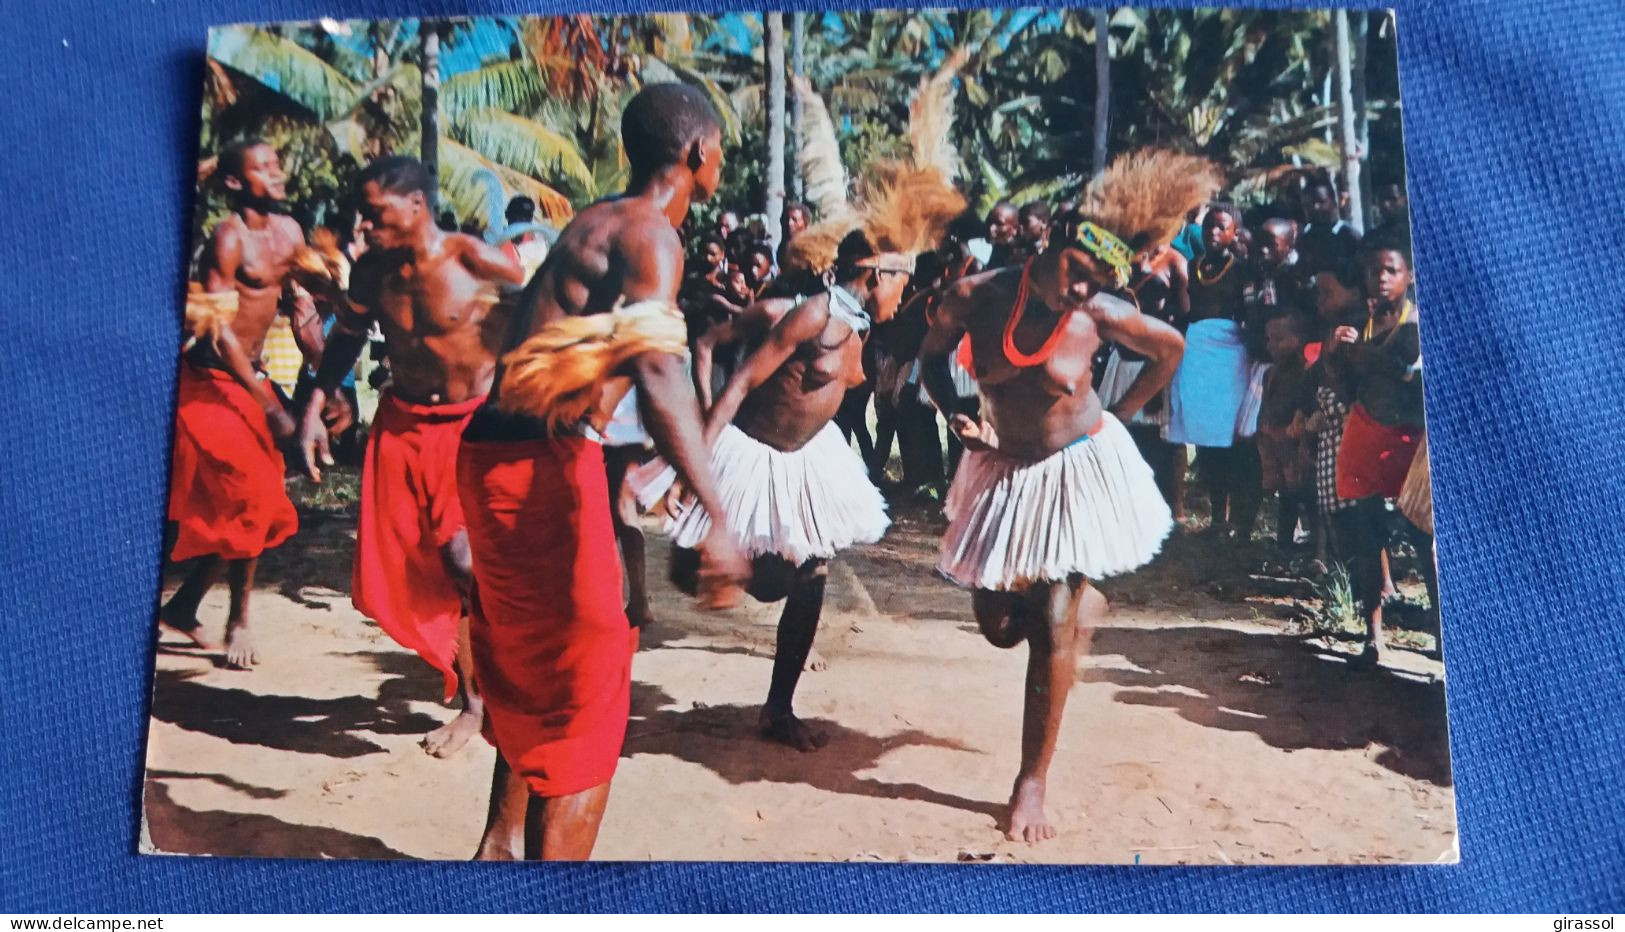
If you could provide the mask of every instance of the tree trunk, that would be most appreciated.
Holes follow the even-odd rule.
[[[778,12],[765,13],[765,59],[767,71],[766,85],[768,90],[767,129],[768,163],[766,173],[766,202],[764,210],[769,243],[776,252],[782,238],[782,218],[785,196],[785,143],[786,97],[784,32],[783,14]]]
[[[1092,10],[1095,26],[1095,68],[1096,86],[1093,133],[1093,156],[1092,175],[1099,176],[1106,169],[1111,97],[1111,83],[1109,11],[1103,7]]]
[[[440,132],[438,97],[440,84],[439,37],[438,24],[425,21],[420,24],[420,64],[422,80],[421,159],[427,171],[432,187],[428,205],[432,216],[438,217],[438,140]]]
[[[1355,127],[1355,116],[1352,91],[1352,47],[1347,10],[1338,9],[1335,14],[1335,36],[1339,126],[1344,173],[1344,190],[1350,192],[1349,205],[1349,222],[1357,232],[1364,233],[1364,216],[1363,205],[1359,196],[1361,168],[1359,142]]]
[[[804,199],[804,180],[800,169],[801,153],[804,142],[802,132],[804,113],[804,101],[792,86],[790,127],[791,149],[789,160],[790,188],[793,198],[798,202]],[[805,13],[796,11],[792,16],[791,73],[799,77],[804,74]]]
[[[1365,10],[1352,13],[1355,18],[1351,23],[1353,35],[1353,57],[1351,69],[1351,81],[1355,126],[1355,134],[1359,144],[1359,151],[1369,156],[1370,150],[1367,108],[1367,86],[1366,69],[1370,15]],[[1362,216],[1372,203],[1373,197],[1371,173],[1361,171],[1359,184],[1351,189],[1351,197],[1360,200]]]

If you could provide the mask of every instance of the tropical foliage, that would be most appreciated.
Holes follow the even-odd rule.
[[[617,137],[621,106],[644,82],[685,81],[703,89],[725,117],[730,164],[719,202],[754,212],[764,207],[768,148],[762,18],[753,14],[521,17],[447,21],[333,22],[220,28],[211,35],[205,82],[201,174],[225,141],[262,134],[277,145],[289,170],[292,208],[308,223],[339,223],[347,184],[361,165],[385,153],[419,153],[426,123],[437,130],[441,204],[464,223],[488,224],[493,179],[504,192],[530,194],[553,223],[624,184],[627,166]],[[1209,155],[1225,166],[1240,200],[1264,200],[1270,183],[1296,168],[1336,168],[1344,155],[1336,143],[1331,14],[1325,11],[1113,9],[1104,15],[1083,10],[903,10],[809,14],[804,22],[806,74],[833,118],[849,169],[902,152],[914,88],[955,50],[964,50],[951,143],[964,167],[959,180],[976,203],[1055,196],[1080,185],[1093,168],[1095,129],[1103,130],[1111,152],[1154,143]],[[1392,26],[1384,13],[1358,14],[1361,86],[1355,89],[1370,179],[1399,180],[1403,160]],[[420,36],[425,28],[439,35],[439,106],[425,119]],[[1097,113],[1097,47],[1106,42],[1110,80],[1107,113]],[[223,208],[207,187],[198,202],[198,227],[211,225]]]

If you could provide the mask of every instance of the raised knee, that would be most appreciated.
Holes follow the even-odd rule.
[[[1001,649],[1010,649],[1022,643],[1026,636],[1021,620],[1017,615],[1013,606],[1006,605],[998,608],[978,608],[977,620],[981,633],[990,644]]]

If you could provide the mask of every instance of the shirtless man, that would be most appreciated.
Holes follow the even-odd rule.
[[[457,466],[474,570],[472,642],[475,671],[486,701],[487,731],[498,748],[488,823],[477,858],[587,859],[595,843],[629,716],[631,659],[638,635],[625,614],[601,434],[622,397],[635,384],[643,423],[658,449],[709,513],[723,513],[706,460],[698,405],[684,373],[682,323],[660,322],[677,333],[675,350],[640,350],[616,370],[587,372],[591,402],[580,422],[559,423],[556,411],[531,408],[523,380],[512,380],[515,355],[500,368],[489,402],[477,411],[465,433]],[[640,91],[623,110],[622,136],[632,173],[627,193],[584,209],[562,232],[546,262],[527,286],[503,345],[519,355],[561,333],[595,335],[560,341],[590,352],[647,346],[640,320],[673,314],[684,262],[678,230],[693,202],[710,197],[721,179],[721,120],[701,92],[682,84],[652,84]],[[749,568],[731,538],[719,531],[704,543],[700,587],[714,606],[733,600]],[[546,362],[565,354],[543,352],[542,378],[564,377]]]
[[[471,678],[465,602],[471,576],[467,535],[455,485],[456,451],[463,425],[490,389],[506,316],[496,312],[497,287],[523,283],[520,259],[475,237],[440,230],[428,204],[433,181],[422,164],[406,156],[390,156],[370,164],[355,180],[361,231],[369,247],[351,272],[349,298],[352,311],[340,323],[304,413],[300,441],[305,470],[313,481],[321,481],[320,465],[332,463],[326,444],[347,429],[355,416],[336,389],[366,345],[366,334],[375,320],[383,333],[392,382],[381,394],[365,460],[352,590],[355,608],[443,674],[447,699],[455,692],[462,696],[461,714],[423,739],[424,750],[442,758],[461,748],[481,727],[484,709]]]
[[[217,169],[233,212],[213,230],[204,251],[201,279],[207,293],[236,292],[236,309],[219,341],[199,341],[185,354],[179,381],[176,439],[168,517],[179,527],[171,560],[199,559],[183,583],[159,612],[159,620],[210,651],[221,645],[203,634],[195,615],[202,598],[224,570],[231,593],[225,633],[226,666],[243,670],[259,662],[249,624],[249,597],[259,554],[289,538],[297,529],[297,515],[283,488],[284,461],[277,445],[292,438],[296,426],[257,367],[266,335],[279,313],[293,318],[295,335],[308,361],[319,360],[323,344],[320,318],[311,302],[296,295],[295,279],[326,299],[332,292],[312,274],[296,269],[295,258],[306,245],[300,224],[285,213],[285,178],[275,149],[261,139],[230,143],[220,154]]]
[[[895,176],[869,199],[865,226],[848,234],[838,245],[828,290],[800,302],[780,300],[754,304],[735,326],[744,333],[766,333],[707,413],[706,436],[721,495],[733,505],[721,523],[697,508],[682,509],[670,526],[679,568],[684,555],[723,523],[754,564],[749,593],[763,603],[786,599],[779,623],[772,679],[759,721],[763,735],[807,753],[823,747],[829,739],[793,715],[793,695],[814,642],[824,597],[828,560],[847,547],[880,539],[889,523],[884,498],[869,480],[864,460],[855,454],[833,421],[849,389],[864,383],[863,350],[870,327],[895,315],[918,252],[933,246],[965,202],[933,172]],[[903,230],[875,219],[893,216],[904,199],[917,208],[918,228]]]
[[[1127,286],[1133,252],[1158,246],[1176,233],[1185,212],[1211,195],[1221,179],[1211,162],[1165,151],[1122,157],[1087,189],[1079,211],[1058,226],[1049,251],[1023,265],[967,278],[950,288],[921,350],[927,389],[967,448],[946,503],[950,524],[943,541],[939,573],[973,592],[973,609],[984,636],[1001,649],[1029,643],[1020,763],[1005,824],[1007,838],[1034,843],[1057,834],[1044,808],[1047,776],[1080,652],[1107,605],[1090,580],[1132,570],[1152,559],[1172,527],[1170,511],[1123,424],[1170,381],[1182,354],[1179,332],[1106,292]],[[1091,360],[1104,339],[1147,357],[1141,373],[1109,412],[1091,388]],[[949,373],[949,358],[967,332],[984,403],[980,422],[963,415]],[[1134,192],[1165,191],[1156,204],[1141,202]]]

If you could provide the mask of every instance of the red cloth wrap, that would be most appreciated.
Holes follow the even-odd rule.
[[[1336,464],[1336,493],[1339,498],[1357,499],[1375,496],[1397,498],[1423,433],[1423,427],[1410,425],[1384,425],[1374,419],[1361,404],[1355,403],[1351,408],[1345,424]]]
[[[412,650],[443,674],[448,699],[458,687],[455,666],[458,626],[462,611],[461,593],[443,559],[442,548],[465,528],[456,485],[456,462],[463,426],[484,400],[483,395],[453,405],[422,405],[405,401],[386,391],[380,398],[365,457],[352,584],[352,603],[401,645]]]
[[[638,639],[623,610],[621,568],[611,516],[602,446],[581,437],[515,442],[463,443],[459,460],[459,486],[466,511],[475,578],[471,617],[471,638],[476,677],[486,704],[486,735],[535,796],[565,796],[608,782],[614,774],[627,728],[630,705],[630,667]]]
[[[298,515],[284,488],[284,459],[274,442],[265,413],[250,391],[225,371],[183,362],[180,368],[174,454],[172,466],[168,518],[179,526],[171,557],[176,562],[210,554],[229,560],[254,558],[287,540],[298,528]]]

